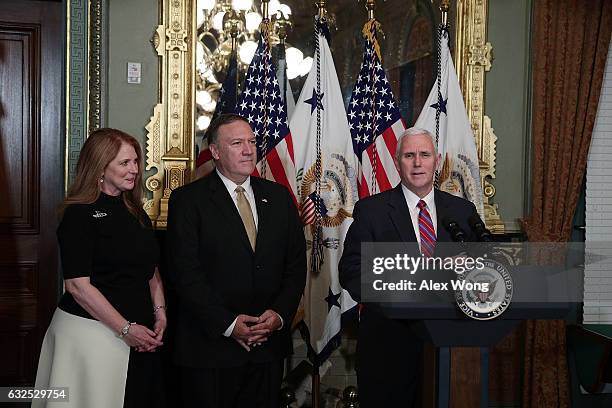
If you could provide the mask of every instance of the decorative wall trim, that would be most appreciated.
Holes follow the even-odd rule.
[[[67,29],[66,82],[66,139],[65,144],[66,148],[65,165],[65,188],[67,189],[73,179],[79,152],[87,137],[88,121],[87,115],[88,107],[87,93],[88,87],[88,28],[87,24],[88,6],[88,0],[67,0]]]
[[[102,38],[103,24],[102,20],[103,12],[102,0],[89,0],[89,71],[89,93],[88,100],[89,104],[88,113],[88,134],[102,126],[102,115],[101,111],[102,101],[102,61],[103,43]]]
[[[66,77],[66,141],[65,174],[65,188],[66,190],[74,178],[77,160],[81,149],[89,133],[94,130],[104,126],[103,98],[105,97],[105,63],[106,53],[105,24],[107,13],[107,0],[68,0],[66,8],[67,34]]]
[[[195,1],[163,0],[161,7],[161,22],[151,40],[160,58],[160,99],[147,126],[146,159],[146,170],[154,170],[153,174],[146,179],[145,186],[154,196],[145,203],[144,207],[156,228],[166,228],[168,201],[171,191],[189,181],[194,165],[194,91],[193,82],[195,66],[195,55],[193,47],[195,43]]]
[[[495,179],[496,153],[496,145],[497,137],[491,124],[491,120],[485,113],[485,73],[491,69],[491,54],[492,46],[487,40],[487,19],[488,0],[456,0],[456,19],[455,58],[457,74],[464,97],[466,108],[473,130],[480,162],[480,173],[483,187],[485,219],[488,228],[494,233],[504,233],[505,229],[504,224],[498,212],[498,204],[493,203],[492,199],[495,194],[495,188],[490,179]]]

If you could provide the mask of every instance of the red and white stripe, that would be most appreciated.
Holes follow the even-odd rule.
[[[280,141],[267,155],[265,159],[265,178],[269,180],[274,181],[287,187],[291,194],[294,201],[297,206],[297,192],[295,176],[296,173],[292,139],[292,135],[290,133]],[[262,176],[263,159],[257,165],[253,175],[260,177]]]
[[[365,151],[361,160],[361,165],[359,171],[358,185],[359,189],[359,197],[363,198],[393,188],[400,182],[400,177],[395,167],[394,160],[397,145],[397,141],[405,129],[403,120],[399,119],[390,127],[384,130],[376,139],[375,143],[369,146]]]

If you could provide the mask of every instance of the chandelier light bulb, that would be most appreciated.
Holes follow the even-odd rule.
[[[250,64],[251,60],[252,60],[254,55],[257,48],[257,43],[251,40],[247,40],[240,46],[239,51],[239,56],[241,61],[245,64]]]
[[[287,76],[289,79],[293,79],[300,75],[300,65],[303,60],[303,53],[298,49],[294,47],[290,47],[286,49],[287,72]]]
[[[204,47],[200,41],[196,41],[196,65],[197,67],[200,71],[202,73],[208,68],[207,66]]]
[[[214,29],[218,31],[222,31],[223,27],[223,18],[225,14],[225,11],[220,11],[213,17],[213,21],[212,25]]]
[[[284,4],[280,4],[278,11],[281,11],[284,15],[285,18],[287,18],[292,14],[291,9],[288,5]]]
[[[269,17],[271,17],[276,14],[280,7],[280,2],[277,0],[270,0],[268,7],[269,15]]]
[[[197,27],[200,27],[205,23],[206,19],[206,12],[205,10],[198,7],[197,11],[197,15],[196,19]]]
[[[248,12],[245,17],[246,23],[246,27],[247,31],[252,32],[253,32],[258,29],[262,19],[262,17],[259,13],[255,12]]]
[[[303,76],[308,75],[312,67],[313,62],[313,58],[308,56],[301,61],[298,68],[299,76]]]
[[[211,101],[204,105],[203,108],[206,112],[214,113],[216,106],[217,102],[216,101],[211,99]]]
[[[234,10],[238,10],[245,11],[251,9],[253,1],[251,0],[232,0],[232,7]]]
[[[204,109],[204,106],[211,102],[212,98],[209,92],[205,90],[199,90],[201,91],[196,91],[196,103]]]
[[[286,49],[286,58],[288,67],[297,68],[304,58],[303,55],[302,51],[294,47],[290,47]]]
[[[199,116],[196,122],[196,127],[197,125],[198,130],[202,131],[208,128],[209,125],[211,121],[211,118],[207,115],[203,115]]]
[[[198,0],[197,3],[197,8],[200,10],[212,10],[215,6],[215,0]]]
[[[210,69],[209,69],[205,72],[204,76],[207,81],[211,83],[218,83],[218,81],[215,76],[212,70]]]
[[[287,67],[287,78],[291,80],[297,78],[299,75],[299,70],[295,67],[290,67],[288,64]]]

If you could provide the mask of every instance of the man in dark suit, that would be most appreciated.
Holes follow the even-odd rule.
[[[474,205],[468,201],[433,188],[434,173],[440,159],[435,148],[432,135],[424,129],[412,128],[405,131],[399,140],[395,158],[395,165],[401,177],[401,183],[392,189],[358,201],[353,212],[354,220],[347,234],[343,254],[339,266],[340,283],[356,301],[361,302],[361,242],[414,242],[412,256],[439,256],[436,246],[436,242],[452,242],[451,236],[442,224],[442,220],[451,218],[465,231],[470,231],[467,220],[471,216],[478,216]],[[422,354],[423,343],[409,328],[416,321],[390,319],[384,315],[379,305],[365,303],[360,315],[357,350],[357,375],[361,407],[420,407]],[[475,240],[473,235],[468,235],[469,240]]]
[[[283,372],[282,361],[292,350],[290,327],[305,285],[306,267],[305,242],[302,226],[293,200],[288,190],[279,184],[251,176],[256,163],[255,137],[248,122],[238,115],[228,114],[215,119],[208,129],[208,143],[217,168],[209,176],[174,190],[170,198],[168,222],[168,255],[171,275],[178,297],[174,358],[182,370],[183,397],[187,406],[212,408],[239,407],[279,407],[278,399]]]

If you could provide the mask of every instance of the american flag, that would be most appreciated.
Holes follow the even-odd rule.
[[[397,105],[394,98],[380,58],[380,50],[376,37],[379,24],[376,20],[370,20],[365,25],[363,31],[365,39],[365,51],[358,78],[355,84],[347,110],[354,151],[360,163],[358,178],[359,190],[359,197],[363,198],[390,189],[399,183],[400,178],[394,165],[393,158],[396,150],[397,140],[405,128]]]
[[[234,113],[236,112],[238,85],[238,79],[237,75],[238,67],[237,54],[235,50],[230,55],[227,73],[221,88],[220,91],[220,99],[213,115],[213,120],[216,119],[219,115],[227,113]]]
[[[323,201],[320,197],[316,192],[311,192],[313,193],[309,194],[301,205],[301,215],[302,221],[305,226],[313,224],[317,215],[315,202],[319,202],[319,216],[327,216],[327,209]]]
[[[238,84],[237,83],[237,57],[234,50],[230,57],[226,77],[220,90],[220,98],[213,115],[213,120],[223,113],[236,113],[236,101]],[[212,155],[209,149],[207,140],[203,140],[200,146],[200,150],[196,160],[196,175],[202,176],[211,172],[213,168],[212,161]]]
[[[250,123],[257,140],[257,157],[258,163],[254,175],[269,179],[286,186],[290,191],[296,203],[296,186],[295,165],[292,138],[288,125],[286,110],[276,75],[276,70],[272,61],[269,39],[270,25],[269,20],[264,20],[260,28],[261,35],[258,47],[248,69],[245,81],[245,86],[238,103],[237,113],[246,118]]]

